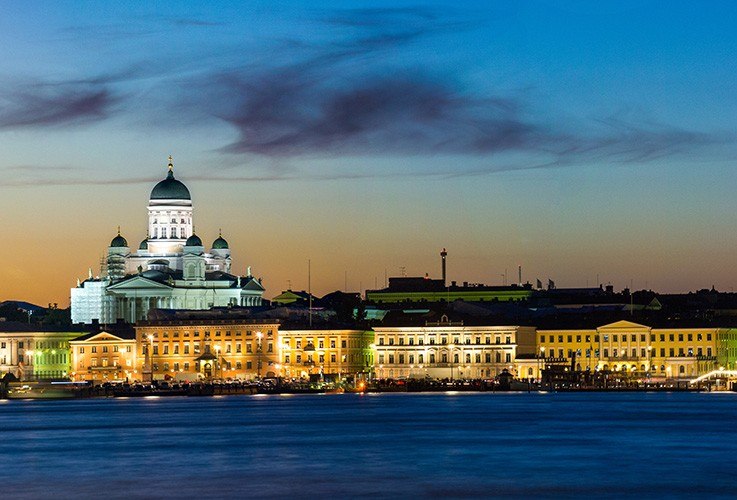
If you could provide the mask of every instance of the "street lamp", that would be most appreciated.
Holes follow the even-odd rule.
[[[257,378],[261,379],[261,367],[262,343],[263,333],[259,331],[256,332],[257,340]]]
[[[151,333],[147,337],[149,344],[146,344],[147,348],[147,355],[149,363],[150,371],[150,381],[152,384],[154,380],[153,355],[153,343],[154,337]]]
[[[648,345],[647,348],[647,370],[649,375],[652,371],[652,351],[653,349],[652,345]]]
[[[222,367],[220,359],[220,351],[221,347],[220,345],[216,345],[214,346],[216,353],[216,369],[219,370],[219,379],[222,379]]]
[[[542,380],[542,365],[544,364],[545,354],[545,350],[546,350],[545,346],[541,346],[540,349],[540,353],[538,357],[538,377],[541,382]]]

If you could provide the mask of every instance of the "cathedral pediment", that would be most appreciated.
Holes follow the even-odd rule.
[[[119,291],[133,289],[155,289],[168,290],[172,288],[171,286],[151,280],[142,276],[135,276],[120,282],[116,283],[106,288],[110,291]]]

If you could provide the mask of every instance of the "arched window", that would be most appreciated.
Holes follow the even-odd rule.
[[[685,367],[684,365],[680,365],[679,368],[679,374],[684,374],[685,372]]]
[[[533,375],[533,369],[534,368],[530,367],[528,369],[528,375],[531,376]]]

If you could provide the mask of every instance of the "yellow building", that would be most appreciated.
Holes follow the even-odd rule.
[[[139,370],[146,372],[145,380],[170,378],[191,380],[204,379],[235,379],[248,380],[260,377],[280,376],[278,347],[279,335],[278,322],[273,320],[213,319],[180,319],[142,322],[135,327],[139,359]]]
[[[108,332],[103,331],[98,333],[93,333],[79,337],[69,342],[72,360],[71,375],[73,380],[102,382],[109,381],[134,381],[142,379],[142,375],[138,369],[136,342],[135,338],[123,338]]]
[[[315,374],[332,375],[339,377],[351,376],[361,373],[369,373],[373,366],[373,352],[371,348],[374,336],[373,331],[336,329],[326,330],[283,330],[279,332],[280,339],[279,344],[280,362],[284,376],[292,378],[306,378]]]
[[[579,370],[599,370],[626,371],[635,376],[658,378],[692,378],[717,368],[720,347],[726,344],[726,340],[734,336],[733,330],[726,328],[655,328],[627,321],[620,321],[594,329],[537,330],[537,351],[534,359],[523,360],[518,364],[522,373],[538,379],[542,359],[571,363],[575,354],[575,368]]]
[[[494,377],[506,369],[514,373],[514,364],[518,354],[535,355],[535,328],[518,326],[464,326],[462,321],[454,322],[443,316],[439,322],[426,322],[424,326],[398,327],[375,327],[375,364],[376,376],[380,378],[397,378],[472,379]]]

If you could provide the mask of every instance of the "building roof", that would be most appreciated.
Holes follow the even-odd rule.
[[[191,196],[187,187],[180,181],[175,179],[173,172],[173,164],[170,156],[169,159],[169,169],[166,178],[155,185],[151,192],[150,199],[153,200],[171,199],[182,200],[191,200]]]

